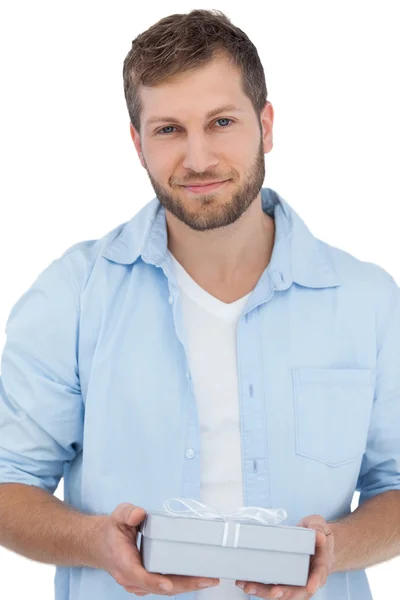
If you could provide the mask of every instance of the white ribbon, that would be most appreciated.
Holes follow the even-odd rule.
[[[229,531],[229,522],[235,521],[235,530],[233,547],[237,548],[239,540],[241,522],[248,523],[257,522],[266,525],[277,525],[288,517],[285,509],[270,509],[259,507],[240,507],[230,512],[223,512],[193,499],[173,498],[164,502],[164,509],[169,514],[192,518],[200,517],[210,520],[224,520],[225,524],[221,544],[223,546],[227,546],[227,542]],[[170,504],[175,501],[187,507],[186,509],[174,510]]]

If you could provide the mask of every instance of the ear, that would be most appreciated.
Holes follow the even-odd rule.
[[[273,132],[274,110],[272,105],[268,100],[260,114],[261,123],[263,132],[263,139],[264,153],[269,153],[273,146]]]
[[[135,147],[139,157],[139,159],[143,167],[146,168],[144,163],[142,150],[141,145],[140,135],[139,134],[131,122],[130,124],[130,133]]]

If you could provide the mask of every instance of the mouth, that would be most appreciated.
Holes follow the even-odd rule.
[[[194,193],[207,193],[215,190],[219,188],[229,181],[230,180],[225,180],[223,181],[218,182],[202,185],[197,185],[181,186],[183,187],[187,190]]]

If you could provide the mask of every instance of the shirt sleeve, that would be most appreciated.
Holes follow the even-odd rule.
[[[0,483],[13,482],[37,486],[53,494],[63,474],[64,464],[72,460],[82,448],[83,414],[83,404],[80,389],[77,354],[79,315],[79,294],[70,272],[60,258],[49,265],[12,308],[6,326],[6,340],[1,359],[0,398]]]
[[[360,494],[359,504],[376,495],[391,490],[400,490],[400,289],[390,275],[390,287],[388,292],[385,296],[384,307],[380,306],[377,316],[377,348],[375,392],[367,443],[356,487]]]

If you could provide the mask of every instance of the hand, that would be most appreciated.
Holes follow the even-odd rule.
[[[165,576],[158,573],[150,573],[144,569],[136,543],[139,524],[145,519],[146,513],[144,509],[128,503],[119,504],[111,515],[107,515],[97,531],[95,542],[98,556],[98,567],[107,571],[125,590],[138,596],[144,596],[150,594],[156,594],[169,596],[201,589],[201,582],[209,582],[213,585],[218,585],[220,579],[170,575]],[[160,584],[168,585],[168,589],[161,589]]]
[[[275,598],[281,598],[281,600],[309,600],[316,592],[320,587],[324,586],[331,571],[334,560],[334,537],[333,532],[329,525],[323,517],[318,515],[313,515],[304,518],[296,525],[316,530],[316,549],[315,554],[310,557],[310,568],[308,581],[306,587],[278,585],[267,585],[259,583],[253,583],[237,580],[235,585],[244,584],[243,588],[246,593],[266,599]],[[257,590],[252,593],[251,588]]]

